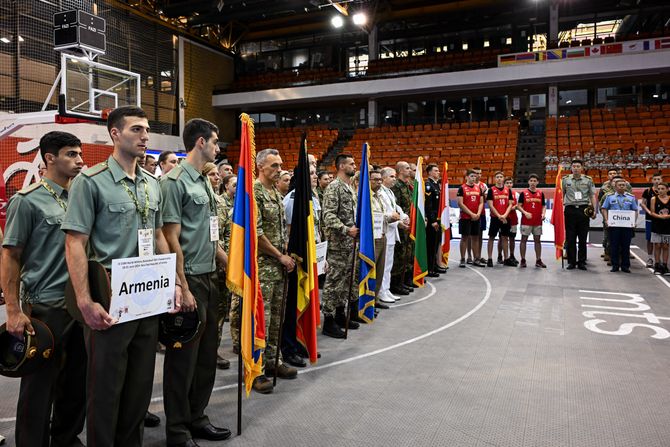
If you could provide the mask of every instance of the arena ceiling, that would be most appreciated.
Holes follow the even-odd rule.
[[[365,25],[357,27],[349,20],[345,21],[344,32],[354,27],[367,32],[376,24],[380,33],[393,34],[430,32],[436,30],[457,32],[463,29],[476,29],[504,24],[516,23],[528,25],[547,22],[550,1],[558,2],[561,16],[582,20],[602,20],[610,16],[634,15],[642,11],[667,10],[669,2],[665,0],[340,0],[107,0],[112,3],[119,4],[149,18],[157,19],[228,50],[234,50],[239,43],[333,33],[331,18],[336,15],[351,15],[363,11],[369,19]]]

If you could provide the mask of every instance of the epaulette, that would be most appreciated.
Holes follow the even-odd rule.
[[[41,182],[35,182],[25,188],[22,189],[17,192],[17,194],[22,195],[27,195],[32,192],[38,189],[42,186]]]
[[[177,166],[171,170],[170,171],[165,177],[176,181],[180,176],[183,172],[183,168],[181,166]]]
[[[108,169],[108,165],[106,161],[104,161],[82,172],[82,174],[88,177],[92,177],[101,173]]]
[[[143,168],[140,168],[143,175],[146,175],[154,179],[158,179],[157,178],[155,175]]]

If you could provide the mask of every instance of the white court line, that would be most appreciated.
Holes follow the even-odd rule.
[[[435,295],[436,291],[436,289],[434,285],[430,282],[426,281],[426,284],[428,284],[432,290],[428,295],[422,298],[416,300],[403,303],[399,304],[389,304],[389,308],[394,308],[401,307],[418,303],[426,300],[430,298]]]
[[[646,267],[646,262],[641,258],[634,252],[631,249],[630,253],[642,264],[645,269],[651,271],[653,276],[660,280],[663,283],[669,288],[670,288],[670,283],[661,275],[657,275],[653,274],[653,269]]]

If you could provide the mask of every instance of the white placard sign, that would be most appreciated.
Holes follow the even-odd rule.
[[[384,214],[382,213],[373,212],[373,235],[374,239],[380,239],[384,234],[383,228],[384,220]]]
[[[118,259],[112,261],[111,283],[112,291],[109,314],[120,323],[122,323],[165,313],[174,309],[176,254],[165,254],[152,256]]]
[[[317,275],[323,274],[325,271],[326,258],[327,252],[328,242],[324,241],[316,244],[316,251],[317,271]]]
[[[609,227],[613,227],[634,228],[636,224],[635,211],[631,210],[608,210],[607,217],[607,223]]]

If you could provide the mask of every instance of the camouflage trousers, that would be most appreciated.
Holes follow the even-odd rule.
[[[266,346],[263,358],[263,366],[268,362],[273,362],[277,353],[277,348],[280,339],[279,334],[280,322],[282,317],[281,312],[281,308],[284,290],[284,279],[280,280],[261,280],[261,290],[263,297],[265,324]],[[281,351],[279,354],[281,359]]]
[[[402,231],[400,233],[400,241],[397,241],[395,246],[393,266],[391,276],[402,278],[404,272],[404,280],[406,281],[411,277],[413,270],[413,259],[414,243],[409,236],[408,232]]]
[[[230,331],[233,346],[237,346],[239,349],[240,337],[240,315],[239,310],[240,302],[240,298],[238,295],[232,294],[231,299],[229,315]]]
[[[328,268],[326,276],[322,298],[322,310],[325,317],[334,316],[337,307],[345,307],[347,303],[347,299],[357,300],[358,296],[358,275],[356,274],[358,270],[358,261],[354,268],[355,272],[352,272],[352,257],[356,255],[352,251],[332,250],[329,247],[327,255]],[[356,275],[352,282],[352,274]]]
[[[231,302],[231,294],[226,285],[226,275],[225,271],[217,271],[219,289],[217,325],[218,327],[218,347],[221,344],[223,327],[226,317],[229,313]]]

